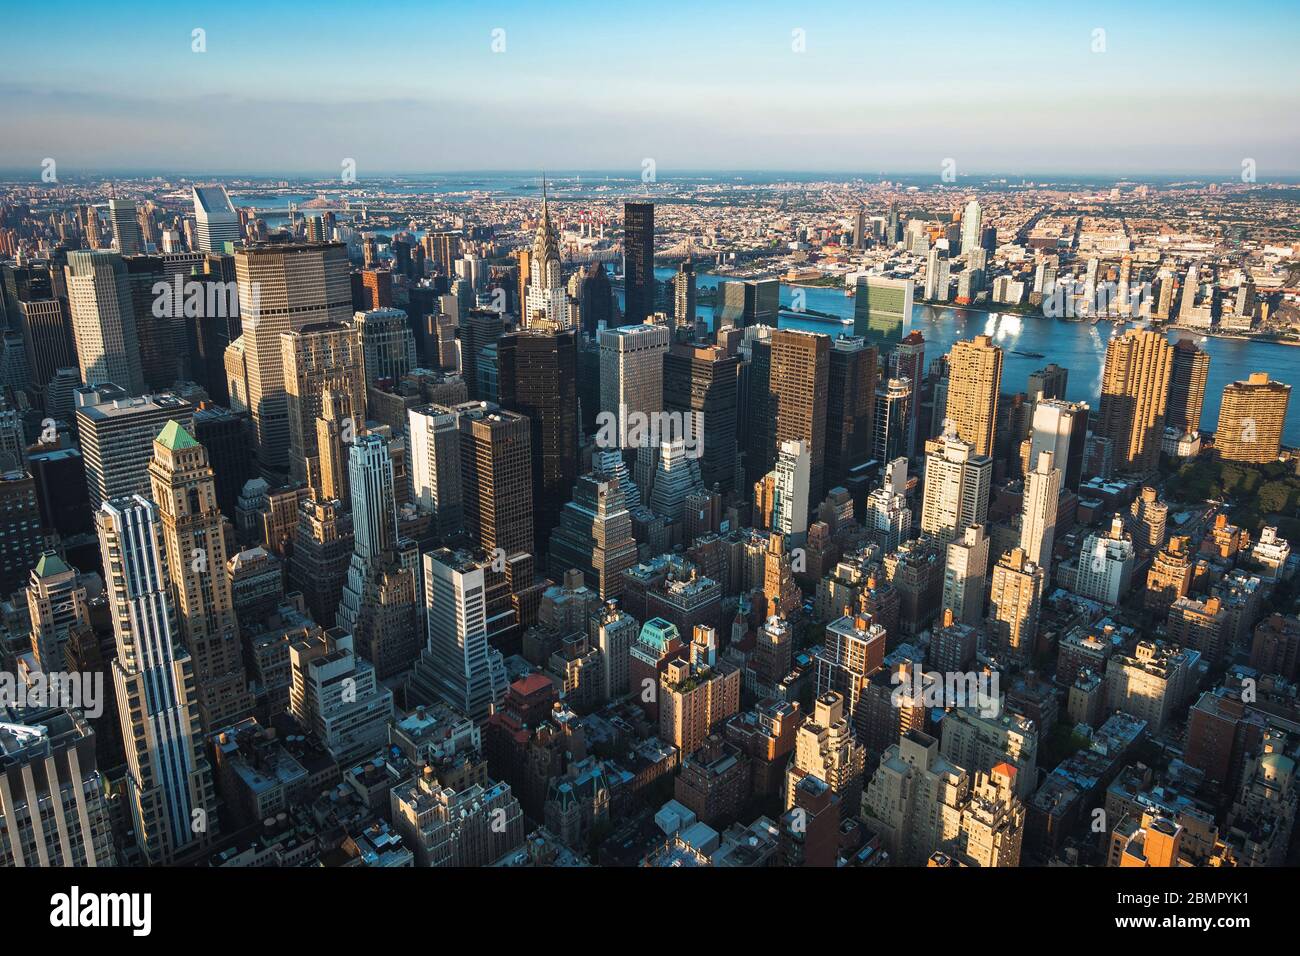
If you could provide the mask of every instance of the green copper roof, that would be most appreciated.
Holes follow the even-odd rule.
[[[159,434],[156,440],[165,447],[173,451],[186,448],[196,447],[198,444],[192,436],[176,421],[172,420],[167,422]]]
[[[44,552],[40,558],[35,568],[36,576],[45,577],[66,573],[72,569],[54,552]]]

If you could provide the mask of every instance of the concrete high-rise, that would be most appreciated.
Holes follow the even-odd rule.
[[[986,456],[994,454],[994,439],[1002,374],[1003,352],[988,335],[979,335],[972,339],[955,342],[949,354],[946,417],[955,426],[958,437],[974,445],[974,455]]]
[[[145,251],[142,234],[137,217],[137,207],[132,201],[113,198],[109,202],[109,216],[113,234],[114,247],[122,256],[139,254]]]
[[[631,516],[618,480],[602,481],[588,475],[577,478],[572,498],[565,506],[549,543],[549,571],[558,581],[570,569],[578,569],[601,598],[607,600],[622,595],[623,571],[637,564],[637,548]]]
[[[451,408],[431,404],[409,409],[407,429],[411,448],[410,470],[414,500],[418,508],[433,515],[436,532],[439,537],[446,537],[464,528],[464,490],[462,486],[460,425],[456,414]]]
[[[149,488],[149,464],[154,452],[154,440],[168,422],[174,421],[191,431],[194,426],[194,406],[170,394],[129,398],[119,389],[83,389],[77,391],[76,424],[85,462],[87,494],[92,508],[97,508],[104,500],[146,492]]]
[[[957,623],[976,626],[983,623],[989,568],[990,542],[984,526],[977,524],[966,527],[959,538],[947,544],[946,551],[942,602],[944,609],[951,610]]]
[[[242,247],[236,251],[235,262],[243,334],[230,347],[243,349],[247,382],[247,408],[251,418],[258,463],[264,472],[280,475],[289,469],[291,436],[281,335],[324,323],[349,324],[353,316],[347,247],[341,243],[280,243]],[[353,414],[363,413],[359,406]]]
[[[219,829],[211,770],[203,745],[192,657],[181,646],[160,534],[158,507],[140,495],[106,501],[96,513],[103,567],[113,570],[105,580],[118,652],[112,666],[126,756],[126,795],[137,845],[150,864],[169,864],[208,845]]]
[[[134,308],[125,264],[118,253],[109,251],[76,251],[68,254],[65,278],[78,364],[83,383],[87,385],[117,384],[130,395],[140,395],[145,389]]]
[[[922,530],[949,542],[960,536],[968,526],[985,524],[988,512],[993,466],[991,457],[976,454],[972,443],[962,440],[951,430],[942,437],[927,442],[923,500],[920,524]]]
[[[1060,469],[1056,467],[1052,452],[1044,451],[1039,454],[1024,481],[1020,545],[1029,561],[1040,566],[1049,580],[1058,506],[1060,496],[1062,477]]]
[[[1210,356],[1190,339],[1182,338],[1174,344],[1165,426],[1176,429],[1180,434],[1199,432],[1210,360]]]
[[[205,252],[224,252],[226,243],[239,243],[241,236],[239,216],[231,203],[225,187],[219,186],[193,187],[193,195],[197,248]]]
[[[1154,470],[1159,458],[1171,373],[1173,350],[1164,333],[1146,329],[1130,329],[1122,335],[1110,338],[1104,363],[1099,413],[1093,427],[1095,433],[1112,441],[1116,468],[1121,472],[1144,474]]]
[[[1034,406],[1031,431],[1029,460],[1032,465],[1044,451],[1052,453],[1055,466],[1062,471],[1062,487],[1077,491],[1082,477],[1084,454],[1087,441],[1089,407],[1085,404],[1070,402],[1059,399],[1040,399]]]
[[[154,441],[153,456],[148,469],[174,601],[180,625],[180,636],[193,661],[199,715],[204,731],[210,733],[252,714],[253,702],[243,671],[241,643],[229,579],[223,521],[216,499],[214,474],[206,450],[177,421],[168,422]]]
[[[654,241],[654,205],[650,203],[627,202],[624,206],[624,234],[623,243],[625,290],[624,324],[639,324],[655,312]]]
[[[1224,389],[1214,439],[1214,447],[1218,457],[1231,461],[1264,464],[1275,460],[1279,457],[1291,386],[1271,379],[1267,372],[1253,372],[1246,380],[1229,383]]]
[[[358,329],[350,323],[317,323],[284,333],[280,337],[289,444],[288,453],[289,476],[292,480],[305,482],[314,489],[320,489],[320,449],[318,421],[324,417],[325,392],[332,393],[334,408],[347,408],[350,425],[344,426],[350,436],[360,433],[365,405],[365,375]]]
[[[989,600],[988,623],[990,640],[998,653],[1004,653],[1015,660],[1024,661],[1031,659],[1035,649],[1040,607],[1046,580],[1043,570],[1027,560],[1023,549],[1015,548],[995,564],[992,571]]]
[[[810,457],[809,488],[809,506],[814,509],[825,495],[826,411],[828,395],[830,338],[823,334],[783,329],[779,329],[772,334],[769,400],[772,433],[777,449],[785,441],[802,441],[807,444]]]

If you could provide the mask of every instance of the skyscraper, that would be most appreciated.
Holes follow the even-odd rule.
[[[534,537],[531,426],[528,417],[485,403],[469,403],[453,407],[458,418],[461,436],[461,469],[466,530],[488,554],[504,555],[512,585],[523,587],[530,585]],[[524,574],[524,580],[514,581],[513,576],[516,564],[521,561],[517,568]]]
[[[77,251],[69,253],[65,276],[77,356],[83,383],[89,385],[118,384],[130,395],[140,395],[145,389],[133,304],[125,266],[119,254],[111,251]]]
[[[1159,457],[1170,380],[1173,350],[1164,334],[1147,329],[1129,329],[1123,335],[1110,338],[1104,363],[1099,413],[1093,431],[1113,442],[1116,468],[1123,472],[1142,474],[1154,470]]]
[[[383,379],[395,383],[417,366],[415,337],[404,310],[389,308],[355,313],[354,319],[364,357],[365,382],[367,387]]]
[[[904,336],[890,357],[891,372],[894,377],[907,379],[913,383],[909,416],[909,432],[907,454],[909,458],[917,454],[922,440],[926,437],[920,433],[921,412],[921,396],[926,375],[925,358],[925,339],[921,332],[915,330]]]
[[[1061,471],[1055,464],[1053,452],[1043,450],[1034,460],[1032,468],[1025,477],[1024,484],[1020,545],[1028,560],[1042,567],[1045,575],[1050,579],[1052,551],[1062,478]]]
[[[153,457],[148,469],[180,629],[180,637],[192,658],[200,719],[205,732],[214,732],[251,714],[253,703],[243,672],[242,649],[227,569],[227,551],[216,497],[214,476],[206,449],[174,420],[168,422],[153,443]]]
[[[193,187],[193,195],[197,245],[199,250],[206,252],[225,252],[225,243],[239,243],[241,236],[239,216],[231,203],[225,187],[217,186]]]
[[[577,363],[576,332],[572,329],[551,330],[536,326],[502,336],[498,343],[500,404],[504,408],[526,416],[530,425],[533,485],[536,495],[533,502],[534,538],[528,550],[535,555],[545,553],[551,532],[558,522],[560,512],[571,493],[578,474],[578,438],[576,368]]]
[[[76,423],[85,462],[87,491],[92,508],[97,508],[104,500],[146,492],[149,488],[149,464],[154,454],[154,440],[168,422],[176,421],[190,431],[194,426],[194,409],[192,405],[170,394],[128,398],[118,389],[83,389],[77,392]]]
[[[840,336],[833,340],[829,353],[825,475],[825,483],[829,488],[842,484],[850,469],[870,459],[872,443],[872,421],[878,373],[878,355],[875,347],[856,337]]]
[[[1246,380],[1229,383],[1224,389],[1214,440],[1214,447],[1218,456],[1224,460],[1262,464],[1278,459],[1288,405],[1291,386],[1271,379],[1267,372],[1252,372]]]
[[[680,263],[678,271],[673,281],[674,289],[674,318],[676,326],[693,329],[696,321],[696,276],[690,255]]]
[[[890,378],[877,388],[874,399],[872,457],[881,462],[892,461],[897,458],[908,458],[907,442],[910,431],[910,419],[912,384],[908,379]]]
[[[549,569],[551,576],[559,581],[569,569],[578,569],[600,597],[605,600],[620,597],[623,586],[623,571],[637,563],[637,548],[632,522],[623,491],[617,479],[607,482],[588,475],[578,478],[571,499],[561,512],[559,524],[550,538]]]
[[[109,600],[118,652],[112,666],[126,755],[126,789],[137,846],[151,864],[167,864],[207,845],[219,829],[211,770],[202,742],[198,702],[193,695],[194,667],[190,654],[179,646],[177,622],[166,573],[157,506],[140,495],[106,501],[97,512],[98,532]]]
[[[988,512],[993,466],[992,459],[985,455],[977,455],[972,444],[962,440],[950,429],[944,436],[926,443],[926,466],[923,504],[920,522],[921,529],[948,542],[959,536],[971,525],[985,523]]]
[[[1027,560],[1023,549],[1017,548],[1002,557],[993,568],[989,601],[989,634],[993,645],[999,653],[1004,653],[1016,660],[1029,660],[1033,655],[1038,623],[1040,605],[1046,579],[1043,570]]]
[[[238,341],[245,357],[247,380],[247,406],[252,422],[258,462],[264,472],[280,475],[290,467],[290,432],[281,335],[321,323],[348,324],[353,316],[347,247],[340,243],[283,243],[241,247],[236,254],[236,268],[243,332]]]
[[[961,254],[968,255],[973,250],[981,247],[983,219],[982,209],[978,200],[973,197],[966,204],[961,219]]]
[[[1052,452],[1055,466],[1062,471],[1062,487],[1077,492],[1082,476],[1084,454],[1087,440],[1089,410],[1087,404],[1070,402],[1058,399],[1040,399],[1034,407],[1030,445],[1030,463],[1037,461],[1042,452]]]
[[[822,334],[778,328],[772,335],[769,399],[772,435],[777,447],[787,441],[802,441],[807,444],[810,457],[809,506],[815,508],[825,494],[826,418],[825,412],[828,402],[830,337]]]
[[[460,429],[456,414],[451,408],[435,405],[424,405],[408,410],[408,430],[411,452],[411,476],[414,501],[419,508],[433,515],[436,533],[441,539],[464,528],[464,490],[462,486]]]
[[[699,462],[702,481],[707,489],[717,487],[725,493],[736,488],[738,447],[737,428],[739,373],[739,359],[719,346],[694,346],[682,343],[672,345],[663,359],[663,409],[681,415],[694,414],[697,424],[702,424],[702,452]]]
[[[122,256],[139,254],[144,251],[142,234],[137,217],[137,208],[133,202],[115,198],[109,200],[109,217],[113,232],[114,247]]]
[[[716,329],[730,326],[745,328],[757,326],[778,327],[780,282],[775,279],[749,279],[720,282],[715,291],[714,324]]]
[[[542,325],[552,329],[564,329],[572,326],[567,295],[562,279],[562,269],[557,234],[551,219],[544,183],[541,214],[528,264],[528,278],[521,325],[527,327]]]
[[[955,342],[949,354],[946,417],[955,426],[958,437],[974,446],[974,454],[984,456],[994,454],[994,437],[1002,373],[1003,353],[989,335],[979,335],[972,339]]]
[[[666,325],[644,324],[626,325],[602,331],[598,335],[600,354],[600,412],[618,422],[613,444],[597,439],[600,446],[623,448],[648,447],[644,426],[636,430],[643,437],[638,441],[633,441],[638,435],[628,433],[629,417],[653,416],[664,410],[664,375],[665,355],[669,350],[670,334]]]
[[[1199,431],[1210,359],[1209,354],[1200,348],[1190,339],[1182,338],[1174,345],[1165,426],[1176,429],[1180,434]]]
[[[325,417],[326,393],[330,394],[330,403],[333,410],[352,420],[347,432],[353,435],[360,433],[365,406],[365,372],[358,329],[350,323],[320,322],[282,333],[280,339],[287,424],[289,477],[293,480],[305,482],[314,489],[320,490],[322,481],[319,421]]]
[[[983,525],[976,524],[966,527],[959,538],[948,543],[946,553],[942,604],[945,609],[951,610],[957,622],[975,627],[983,623],[989,561],[990,542]]]
[[[623,241],[625,290],[624,324],[640,324],[655,311],[654,244],[654,204],[629,202],[624,205],[624,237]]]
[[[867,339],[868,344],[876,346],[882,358],[888,356],[911,330],[914,284],[912,279],[894,279],[882,276],[859,276],[856,282],[853,335]]]

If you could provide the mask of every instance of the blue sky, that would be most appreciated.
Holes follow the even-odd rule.
[[[637,174],[648,156],[659,168],[937,172],[945,158],[954,158],[959,173],[1238,173],[1245,157],[1256,159],[1260,179],[1300,173],[1300,4],[1268,1],[1232,6],[1202,2],[1126,4],[974,3],[686,3],[671,2],[395,3],[318,2],[303,6],[239,0],[217,4],[72,2],[56,9],[32,3],[8,9],[0,46],[0,169],[39,168],[42,157],[55,157],[65,173],[147,169],[223,173],[333,173],[351,156],[359,173],[480,169],[626,169]],[[206,53],[190,50],[194,28],[206,30]],[[1105,53],[1092,53],[1095,29],[1105,30]],[[505,30],[505,52],[491,51],[495,29]],[[804,30],[805,52],[792,50],[794,30]]]

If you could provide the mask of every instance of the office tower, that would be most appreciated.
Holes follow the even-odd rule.
[[[1158,461],[1164,425],[1164,413],[1167,403],[1173,350],[1163,332],[1130,328],[1121,336],[1112,337],[1109,342],[1104,365],[1099,413],[1092,430],[1113,442],[1116,468],[1122,472],[1140,474],[1153,471]]]
[[[209,461],[215,476],[216,497],[220,510],[229,515],[234,515],[239,493],[252,474],[247,432],[247,416],[216,405],[205,404],[194,412],[194,438],[208,450]]]
[[[393,692],[378,682],[373,666],[355,655],[353,636],[337,628],[307,632],[288,647],[291,678],[289,712],[302,727],[309,728],[339,765],[347,766],[384,745],[393,715]]]
[[[461,474],[466,531],[490,554],[500,550],[508,559],[519,553],[533,554],[534,540],[531,428],[528,417],[483,403],[469,403],[452,408],[458,417],[461,437]]]
[[[296,521],[291,538],[291,557],[288,570],[289,589],[301,592],[311,617],[324,628],[334,626],[353,550],[353,536],[352,521],[343,502],[336,499],[322,500],[305,497],[297,502]]]
[[[624,206],[624,229],[623,250],[624,254],[625,302],[623,324],[639,324],[652,315],[655,310],[654,243],[654,204],[627,202]]]
[[[613,327],[614,305],[613,289],[603,263],[596,262],[586,266],[579,274],[581,278],[577,299],[582,331],[585,336],[594,337],[601,328]]]
[[[409,669],[420,652],[419,618],[414,545],[403,549],[398,540],[393,463],[388,444],[381,436],[371,433],[357,439],[348,449],[354,544],[336,618],[338,628],[352,635],[357,652],[373,666],[377,679],[384,680]]]
[[[770,528],[786,536],[806,536],[808,524],[808,511],[810,459],[807,443],[803,441],[786,441],[781,443],[776,465],[772,473],[772,491]]]
[[[659,449],[654,470],[646,485],[644,503],[655,514],[671,524],[678,525],[683,521],[687,501],[691,496],[705,492],[697,461],[683,440],[666,441]]]
[[[890,357],[891,373],[893,377],[910,380],[913,384],[909,414],[909,431],[907,455],[909,458],[917,453],[922,437],[920,433],[921,411],[921,394],[926,376],[925,357],[925,339],[920,331],[912,331],[905,336]]]
[[[142,235],[137,217],[137,210],[134,202],[118,199],[109,199],[109,218],[113,233],[113,244],[116,251],[123,256],[134,255],[144,252]]]
[[[267,473],[280,475],[290,467],[290,436],[282,335],[322,323],[348,324],[353,315],[347,249],[343,243],[304,244],[284,243],[242,247],[236,251],[235,262],[243,330],[239,340],[246,361],[247,389],[246,406],[251,416],[258,464]]]
[[[940,251],[937,246],[929,250],[927,257],[926,277],[924,282],[923,293],[924,298],[929,301],[943,301],[946,297],[948,282],[948,275],[947,260],[940,257]]]
[[[691,415],[697,427],[703,426],[697,437],[702,444],[702,453],[698,461],[702,481],[707,489],[717,488],[724,493],[736,488],[738,444],[737,430],[739,375],[740,360],[718,346],[694,346],[687,344],[672,344],[663,358],[663,410],[683,416]]]
[[[706,625],[695,625],[689,650],[689,659],[679,657],[670,661],[659,677],[659,735],[662,740],[678,748],[683,756],[695,753],[711,733],[718,731],[726,720],[740,710],[741,670],[733,664],[717,660],[716,634],[713,628]]]
[[[176,421],[188,430],[193,428],[194,407],[171,394],[128,397],[119,389],[82,389],[78,391],[76,416],[77,430],[85,460],[87,490],[92,508],[97,509],[104,500],[145,492],[149,488],[148,466],[153,454],[153,440],[168,422]]]
[[[1224,460],[1262,464],[1277,460],[1279,456],[1291,386],[1271,379],[1267,372],[1252,372],[1246,380],[1229,383],[1224,389],[1217,426],[1214,435],[1214,447],[1218,456]]]
[[[485,350],[494,345],[502,336],[504,325],[502,314],[494,310],[474,308],[470,310],[462,324],[461,333],[461,368],[470,398],[477,400],[487,400],[478,376],[479,361]]]
[[[865,763],[865,747],[856,739],[846,711],[844,698],[839,693],[829,692],[815,698],[813,711],[796,732],[795,752],[786,773],[785,802],[787,809],[794,805],[794,790],[803,776],[813,776],[828,786],[840,798],[841,813],[849,817],[860,804]]]
[[[354,311],[384,310],[393,307],[392,272],[386,269],[367,268],[351,274],[350,283],[352,287]]]
[[[205,252],[226,252],[226,243],[239,243],[241,239],[239,216],[231,203],[225,186],[192,187],[198,249]]]
[[[673,280],[674,302],[674,319],[677,326],[694,330],[696,319],[696,277],[692,261],[689,255],[683,260]]]
[[[1097,531],[1086,536],[1078,561],[1077,578],[1074,590],[1077,594],[1116,607],[1127,592],[1136,555],[1131,535],[1125,531],[1122,517],[1116,513],[1107,532]]]
[[[826,436],[825,485],[834,487],[844,482],[850,470],[871,457],[873,415],[878,373],[878,354],[876,348],[855,337],[839,336],[831,343],[828,368],[828,394]]]
[[[989,335],[979,335],[972,339],[955,342],[949,354],[946,418],[952,422],[959,438],[974,445],[974,455],[992,455],[994,451],[994,438],[1002,373],[1003,353]]]
[[[885,554],[892,551],[912,536],[912,513],[906,502],[907,462],[905,458],[896,458],[884,468],[884,480],[881,487],[872,491],[867,497],[862,523],[864,528]]]
[[[416,670],[428,688],[445,702],[477,720],[486,717],[491,707],[501,701],[506,691],[506,676],[500,652],[488,644],[490,631],[488,591],[493,585],[493,560],[486,555],[440,549],[423,555],[424,598],[428,641]]]
[[[649,418],[664,410],[664,372],[665,356],[669,349],[670,333],[666,326],[654,324],[616,326],[598,333],[600,356],[600,409],[605,421],[618,423],[611,433],[608,423],[598,431],[597,444],[603,448],[636,448],[638,463],[647,458],[646,451],[655,447],[648,430]]]
[[[578,434],[576,378],[576,332],[571,329],[546,330],[534,327],[505,335],[498,342],[500,403],[503,408],[526,416],[530,424],[533,485],[536,493],[533,501],[534,537],[528,550],[535,555],[545,553],[547,543],[576,481],[578,466]]]
[[[355,325],[359,334],[364,361],[365,381],[367,388],[384,379],[395,383],[417,366],[415,338],[404,310],[388,308],[355,313]]]
[[[887,634],[884,627],[860,614],[853,615],[843,614],[827,625],[822,646],[814,657],[816,669],[815,695],[819,698],[831,692],[839,695],[843,701],[846,715],[860,738],[864,740],[869,727],[868,712],[864,699],[870,679],[883,667],[886,649]],[[788,672],[788,668],[778,679],[783,679]]]
[[[408,431],[411,451],[411,477],[414,500],[420,509],[433,515],[435,532],[440,539],[464,529],[464,490],[462,486],[460,426],[455,411],[444,406],[425,405],[408,410]]]
[[[876,390],[873,418],[873,428],[872,457],[878,461],[891,461],[899,457],[908,458],[908,440],[911,433],[910,418],[913,383],[906,379],[890,378]]]
[[[776,328],[779,320],[780,300],[780,285],[777,279],[750,279],[719,282],[715,292],[715,330],[727,327],[747,328],[759,326]]]
[[[17,707],[0,704],[0,867],[113,867],[115,862],[106,780],[97,768],[95,731],[80,711],[54,707]]]
[[[291,480],[304,482],[317,491],[322,487],[320,420],[338,421],[345,438],[360,433],[365,406],[365,371],[358,329],[349,323],[323,322],[284,332],[280,336],[283,389],[287,426],[289,475]],[[326,415],[327,400],[334,415]]]
[[[981,247],[982,241],[983,213],[980,204],[973,196],[967,203],[961,217],[961,255],[968,255],[974,250]]]
[[[897,346],[911,331],[914,284],[912,279],[895,279],[875,275],[858,277],[855,289],[853,336],[866,339],[868,344],[876,347],[882,359],[889,356]]]
[[[549,544],[549,570],[552,577],[559,579],[570,569],[579,569],[600,597],[605,600],[620,597],[623,585],[622,571],[637,564],[637,549],[632,520],[619,481],[603,481],[589,475],[578,477],[570,502],[565,505]]]
[[[542,326],[552,330],[570,328],[573,324],[569,311],[569,302],[562,279],[562,270],[557,233],[551,220],[548,202],[543,182],[543,199],[540,219],[535,235],[528,267],[528,282],[521,322],[521,327]]]
[[[1042,567],[1046,578],[1050,578],[1057,512],[1062,480],[1061,470],[1055,466],[1054,457],[1051,452],[1044,451],[1039,454],[1024,482],[1020,545],[1027,560]]]
[[[103,567],[112,571],[105,579],[117,648],[113,672],[126,755],[126,789],[137,846],[150,864],[168,864],[207,845],[219,830],[211,770],[204,750],[192,657],[179,644],[178,626],[167,578],[158,507],[140,495],[106,500],[96,513]]]
[[[920,525],[922,530],[948,542],[960,536],[967,526],[985,524],[988,512],[993,466],[992,458],[975,454],[973,444],[959,439],[951,428],[943,437],[926,442],[926,468]]]
[[[1176,429],[1180,435],[1199,431],[1210,359],[1209,354],[1200,348],[1191,339],[1183,338],[1174,343],[1165,426]]]
[[[42,525],[34,478],[21,468],[11,468],[0,473],[0,593],[6,594],[24,584],[30,569],[34,566],[47,545],[45,532]]]
[[[175,420],[168,422],[155,440],[148,471],[179,624],[179,635],[192,660],[200,719],[206,733],[236,722],[251,713],[253,702],[244,678],[240,637],[229,582],[222,514],[216,500],[214,475],[205,449]]]
[[[109,251],[78,251],[69,253],[65,276],[77,358],[83,383],[90,385],[113,383],[121,386],[131,395],[139,395],[145,388],[133,303],[125,265],[120,255]]]
[[[1062,487],[1077,492],[1082,476],[1088,429],[1088,405],[1056,399],[1041,399],[1034,405],[1030,442],[1030,462],[1035,462],[1044,451],[1052,453],[1055,466],[1062,471]]]
[[[62,303],[56,298],[21,300],[16,301],[17,322],[22,333],[29,378],[35,393],[43,399],[41,407],[49,413],[50,401],[45,398],[58,371],[72,366],[76,372],[77,361],[75,348]]]
[[[1034,656],[1041,600],[1044,594],[1046,578],[1042,569],[1027,559],[1023,549],[1015,548],[1000,559],[992,569],[989,602],[988,634],[998,653],[1020,661],[1030,660]]]
[[[809,503],[814,509],[825,495],[826,409],[828,399],[830,338],[822,334],[779,329],[772,334],[769,392],[770,432],[777,448],[785,441],[802,441],[807,443],[810,456]]]
[[[65,563],[55,551],[45,551],[30,573],[25,594],[31,626],[31,645],[37,666],[46,674],[62,672],[66,667],[64,649],[72,629],[90,626],[90,614],[86,589],[79,574]]]

